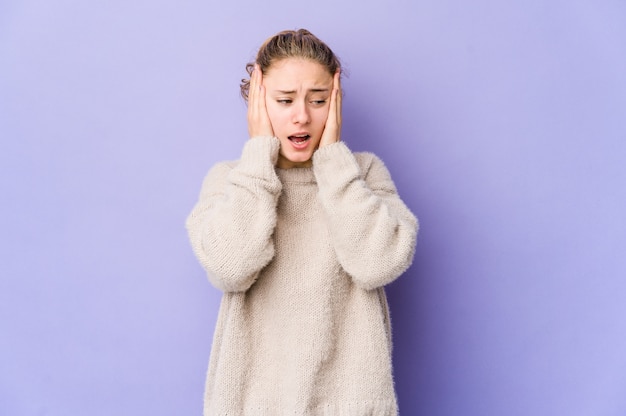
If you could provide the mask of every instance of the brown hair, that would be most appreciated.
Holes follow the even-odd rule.
[[[342,67],[338,58],[326,44],[306,29],[282,31],[267,39],[260,48],[257,54],[256,61],[246,64],[246,71],[250,77],[256,63],[259,65],[263,74],[275,63],[283,59],[290,58],[298,58],[307,59],[320,64],[325,67],[332,76]],[[250,85],[250,78],[245,78],[241,80],[240,88],[242,96],[247,102]]]

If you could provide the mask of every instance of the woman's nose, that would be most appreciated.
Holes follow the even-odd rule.
[[[298,124],[307,124],[310,120],[309,110],[304,102],[301,102],[294,105],[293,123]]]

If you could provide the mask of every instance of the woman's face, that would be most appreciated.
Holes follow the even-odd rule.
[[[318,148],[327,118],[333,83],[333,78],[323,65],[313,61],[295,58],[287,58],[273,64],[263,75],[263,82],[266,92],[266,105],[268,114],[274,134],[280,141],[280,151],[277,166],[281,168],[304,167],[311,166],[311,161],[314,151]]]

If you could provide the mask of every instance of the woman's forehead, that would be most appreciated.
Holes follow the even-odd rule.
[[[310,90],[327,90],[332,82],[332,77],[322,64],[309,60],[288,58],[275,63],[268,69],[264,75],[264,84],[269,88],[285,92],[294,92],[303,88]]]

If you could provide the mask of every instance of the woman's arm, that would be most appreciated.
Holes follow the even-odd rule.
[[[359,154],[356,158],[342,142],[337,142],[319,149],[313,156],[313,165],[319,188],[320,197],[326,213],[335,249],[341,265],[357,284],[367,289],[371,289],[382,286],[392,281],[404,272],[412,263],[415,247],[418,223],[416,218],[405,205],[398,195],[389,173],[382,161],[372,154]]]
[[[199,199],[186,221],[186,225],[193,250],[202,265],[205,269],[212,284],[223,291],[245,291],[254,283],[260,270],[271,261],[274,255],[272,236],[276,222],[276,206],[282,185],[274,170],[280,142],[274,137],[254,137],[246,143],[240,160],[235,166],[227,163],[220,163],[211,170],[204,181]]]

